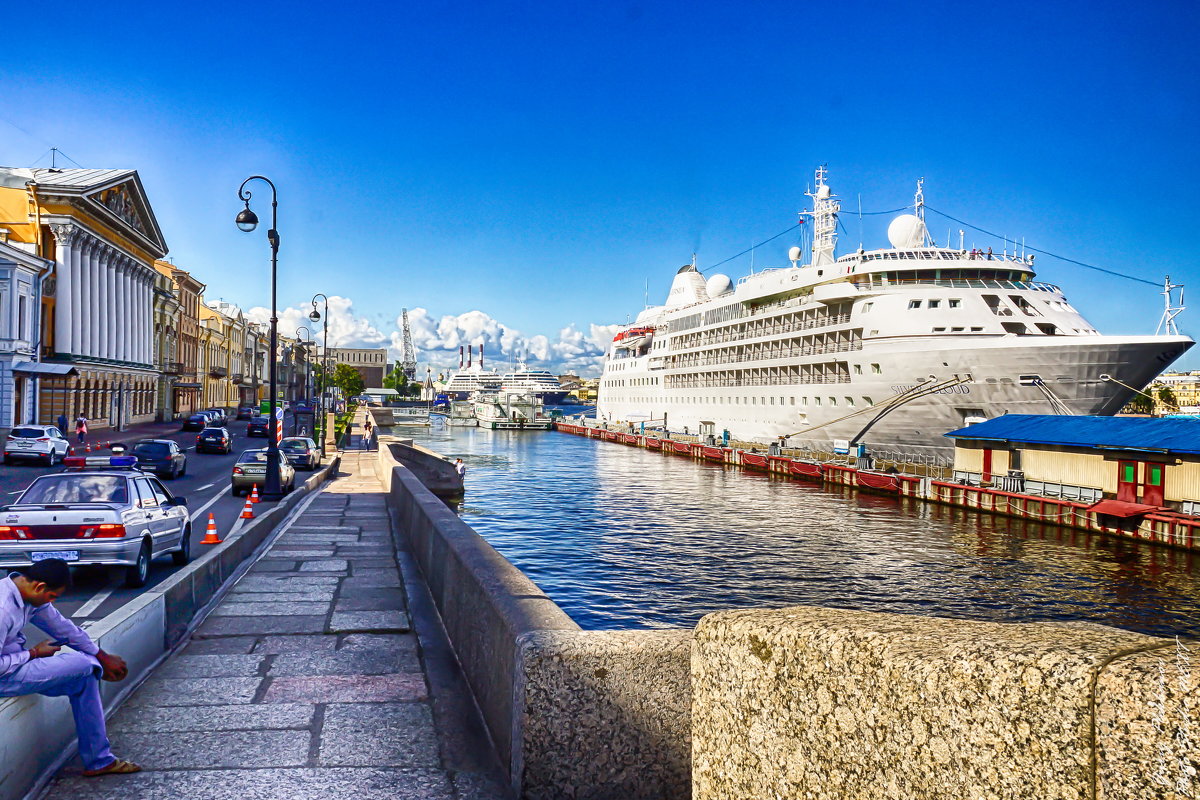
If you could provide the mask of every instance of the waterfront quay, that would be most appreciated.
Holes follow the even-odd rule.
[[[1170,636],[1193,627],[1200,614],[1177,609],[1198,596],[1191,565],[1158,559],[1157,551],[1188,561],[1192,554],[1079,533],[1087,542],[1003,535],[966,510],[943,519],[898,507],[911,501],[797,482],[563,434],[465,429],[412,436],[468,463],[467,490],[456,510],[426,489],[396,428],[382,431],[375,450],[361,450],[362,410],[332,481],[300,500],[163,662],[149,670],[112,716],[113,750],[144,765],[139,774],[85,780],[71,761],[44,792],[48,798],[306,798],[345,793],[403,798],[563,798],[629,799],[791,797],[1179,798],[1195,795],[1197,684],[1194,645]],[[586,628],[569,612],[568,580],[614,590],[605,563],[625,571],[624,613],[612,607]],[[694,595],[678,603],[704,609],[700,617],[632,626],[615,621],[638,604],[659,604],[671,575]],[[806,588],[808,596],[762,594],[757,585]],[[559,545],[540,563],[527,558],[557,535]],[[1059,614],[1039,599],[1064,587]],[[799,521],[811,542],[804,550],[791,534]],[[697,520],[723,539],[696,540]],[[516,549],[521,524],[538,540]],[[866,520],[863,528],[838,531],[850,516]],[[712,597],[743,578],[737,596]],[[6,760],[29,757],[9,744]]]

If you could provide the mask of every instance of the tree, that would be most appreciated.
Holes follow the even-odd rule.
[[[1170,408],[1178,408],[1176,397],[1172,389],[1165,386],[1157,390],[1156,396],[1159,403]]]
[[[363,378],[354,368],[347,364],[339,363],[334,369],[330,378],[330,383],[340,389],[345,397],[352,397],[361,394],[365,388]]]

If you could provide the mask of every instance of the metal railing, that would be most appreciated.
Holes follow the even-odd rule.
[[[227,368],[222,366],[213,366],[209,368],[208,374],[211,378],[224,378],[227,376],[228,372]]]

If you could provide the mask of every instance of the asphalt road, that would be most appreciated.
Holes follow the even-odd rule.
[[[205,534],[209,513],[214,515],[219,536],[224,539],[236,525],[245,503],[245,497],[233,497],[230,491],[231,468],[242,451],[267,446],[264,437],[246,437],[246,421],[230,421],[226,426],[234,438],[231,454],[196,453],[194,447],[197,431],[182,431],[154,437],[174,439],[187,453],[187,474],[174,480],[164,480],[163,484],[172,495],[186,497],[192,524],[192,557],[202,554],[206,546],[198,544]],[[81,567],[73,571],[74,585],[72,591],[55,602],[56,608],[79,624],[104,617],[145,590],[161,582],[181,567],[173,566],[170,555],[163,555],[153,562],[148,584],[140,589],[125,588],[121,568]],[[15,465],[0,466],[0,503],[11,502],[39,475],[63,471],[61,466],[51,467]],[[289,413],[284,420],[284,435],[290,435],[292,421]],[[297,484],[302,483],[311,473],[298,469]],[[255,508],[265,510],[273,504],[263,499]]]

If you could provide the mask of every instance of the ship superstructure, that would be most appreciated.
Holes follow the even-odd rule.
[[[810,195],[813,238],[809,261],[801,267],[799,248],[791,249],[792,266],[761,271],[734,281],[724,275],[702,276],[694,262],[678,270],[664,305],[648,308],[618,334],[606,357],[597,410],[598,417],[721,437],[724,430],[737,439],[843,449],[858,442],[913,453],[944,453],[951,447],[941,434],[1003,413],[1112,415],[1132,396],[1195,343],[1188,336],[1104,336],[1073,307],[1057,286],[1035,280],[1032,256],[937,246],[927,234],[920,182],[913,212],[896,217],[887,229],[890,247],[835,256],[838,204],[820,168]]]

